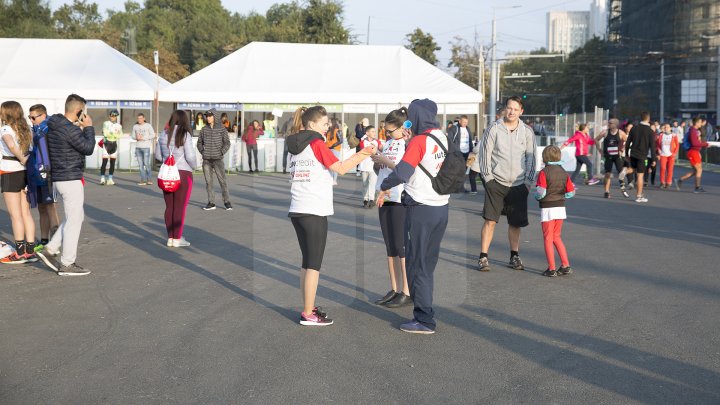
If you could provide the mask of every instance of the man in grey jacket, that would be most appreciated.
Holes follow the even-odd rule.
[[[230,144],[229,136],[226,128],[222,125],[219,115],[214,108],[205,112],[205,116],[207,124],[200,132],[197,144],[197,147],[203,158],[203,164],[202,166],[206,183],[206,187],[208,198],[208,204],[202,209],[207,210],[213,210],[216,208],[215,203],[215,195],[213,189],[213,175],[215,175],[221,188],[224,205],[227,210],[232,210],[227,185],[225,169],[223,160],[225,153],[229,150]]]
[[[519,255],[519,242],[521,228],[528,225],[527,200],[530,188],[535,180],[536,145],[534,131],[520,120],[523,110],[522,99],[514,96],[507,99],[505,104],[506,112],[505,116],[491,125],[486,134],[480,141],[480,150],[478,154],[480,173],[485,183],[485,196],[483,214],[485,220],[481,234],[481,251],[478,263],[479,271],[489,271],[488,251],[493,237],[495,227],[501,215],[506,215],[509,227],[508,235],[511,252],[509,266],[516,270],[525,270]]]

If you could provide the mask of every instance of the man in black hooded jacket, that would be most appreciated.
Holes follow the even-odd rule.
[[[215,195],[213,189],[213,175],[215,175],[221,188],[224,205],[227,210],[232,210],[227,185],[225,169],[223,160],[225,153],[230,149],[230,142],[227,130],[222,124],[218,113],[214,108],[205,112],[207,124],[200,132],[197,144],[197,147],[203,158],[203,170],[206,182],[206,189],[208,197],[208,204],[202,209],[207,210],[213,210],[216,208],[215,203]]]

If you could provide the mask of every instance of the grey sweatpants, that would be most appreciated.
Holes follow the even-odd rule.
[[[77,249],[82,223],[84,220],[84,187],[80,179],[71,181],[62,181],[54,182],[53,185],[63,203],[64,215],[64,220],[49,242],[46,247],[49,252],[56,252],[61,249],[62,253],[60,260],[62,265],[66,266],[75,263],[77,256]]]
[[[221,189],[223,201],[225,203],[229,203],[230,201],[226,179],[226,175],[225,171],[224,162],[222,159],[204,159],[202,167],[206,183],[206,189],[209,203],[215,203],[215,195],[213,189],[213,172],[217,178]]]

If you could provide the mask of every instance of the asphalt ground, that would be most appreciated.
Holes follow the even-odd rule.
[[[537,203],[530,202],[531,225],[522,232],[521,253],[527,271],[515,271],[504,266],[509,258],[506,223],[500,222],[490,252],[492,272],[476,271],[483,195],[454,195],[435,280],[435,305],[438,327],[436,335],[412,335],[397,330],[411,315],[411,308],[387,309],[371,304],[389,289],[385,253],[375,209],[361,209],[361,180],[353,175],[341,176],[335,195],[335,206],[317,299],[336,324],[321,329],[298,326],[300,306],[299,281],[300,252],[287,213],[289,198],[288,177],[278,174],[228,176],[234,210],[202,211],[206,201],[204,176],[197,173],[184,234],[193,246],[180,249],[166,248],[161,193],[157,186],[137,187],[137,173],[115,174],[116,186],[99,186],[95,173],[87,175],[85,213],[78,263],[93,271],[86,277],[59,277],[38,264],[0,267],[0,404],[169,403],[401,403],[718,404],[720,395],[720,174],[707,173],[703,181],[708,194],[649,189],[647,205],[624,199],[615,187],[610,201],[603,198],[600,186],[581,187],[567,206],[568,216],[563,233],[575,274],[552,279],[539,275],[546,269]],[[12,240],[11,226],[5,211],[0,214],[2,238]]]

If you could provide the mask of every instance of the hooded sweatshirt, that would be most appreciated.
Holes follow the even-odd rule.
[[[214,115],[214,122],[212,126],[208,125],[204,126],[200,132],[197,144],[197,148],[204,159],[222,159],[231,146],[227,129],[221,124],[220,115],[214,108],[209,110]]]
[[[506,187],[517,186],[524,184],[529,187],[533,185],[536,174],[535,169],[536,161],[535,157],[536,149],[534,130],[520,120],[516,129],[512,132],[508,129],[503,120],[497,120],[488,130],[486,134],[480,141],[480,150],[478,157],[481,175],[486,183],[493,180]]]
[[[304,130],[296,134],[288,136],[286,140],[288,151],[291,155],[289,161],[289,168],[291,175],[291,202],[289,210],[289,216],[311,215],[322,216],[334,215],[333,200],[333,179],[329,169],[338,160],[326,145],[323,137],[318,131]]]
[[[445,154],[435,140],[426,134],[432,134],[448,149],[448,138],[439,128],[439,124],[436,120],[437,114],[437,105],[429,99],[413,100],[408,109],[408,118],[412,123],[412,132],[419,135],[413,136],[408,144],[404,155],[401,161],[382,183],[380,189],[385,191],[405,182],[405,193],[410,196],[412,201],[404,201],[410,205],[418,203],[431,206],[439,206],[448,205],[449,195],[440,195],[432,187],[431,178],[423,172],[419,165],[423,166],[431,175],[436,176],[445,158]]]

